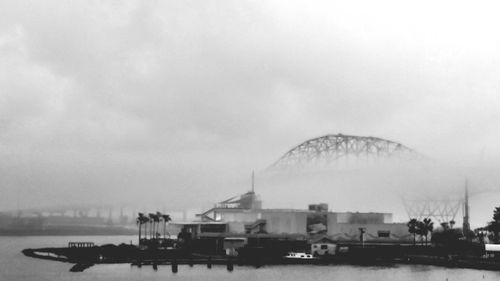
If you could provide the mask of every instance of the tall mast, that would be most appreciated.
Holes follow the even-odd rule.
[[[255,178],[255,175],[253,170],[252,172],[252,193],[254,193]]]
[[[466,177],[465,184],[465,189],[464,204],[463,209],[464,207],[463,229],[463,232],[466,238],[468,239],[469,232],[470,232],[469,213],[469,209],[468,182],[467,178]]]

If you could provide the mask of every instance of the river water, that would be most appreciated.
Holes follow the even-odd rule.
[[[302,281],[325,280],[358,280],[362,281],[383,280],[416,280],[420,281],[431,280],[453,281],[494,280],[500,280],[500,272],[465,269],[453,269],[430,266],[408,265],[400,265],[388,267],[369,267],[341,265],[337,266],[315,266],[311,265],[295,266],[267,266],[256,269],[251,267],[243,267],[235,266],[233,272],[228,272],[225,266],[214,265],[211,270],[202,265],[188,266],[179,266],[178,273],[174,274],[169,266],[159,266],[158,271],[154,271],[152,267],[146,266],[140,268],[132,267],[128,264],[98,265],[78,273],[68,272],[72,264],[37,259],[26,257],[21,253],[21,249],[53,246],[58,247],[66,246],[69,241],[94,242],[99,245],[107,243],[125,243],[136,242],[136,236],[121,236],[105,237],[101,236],[85,237],[65,237],[0,237],[0,281],[38,280],[42,281],[77,280],[87,280],[91,281],[106,280],[134,281],[139,280],[212,280],[216,281],[245,280],[260,280],[279,281],[298,280]]]

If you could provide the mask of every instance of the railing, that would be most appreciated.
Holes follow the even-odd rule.
[[[96,245],[92,242],[69,242],[68,244],[68,248],[90,248],[95,246]]]

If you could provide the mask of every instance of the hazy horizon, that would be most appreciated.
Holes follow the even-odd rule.
[[[493,1],[474,3],[467,1],[316,1],[128,1],[124,3],[113,1],[1,1],[0,6],[0,155],[0,210],[72,204],[164,204],[175,209],[205,206],[248,190],[252,171],[262,171],[295,146],[308,139],[330,134],[373,136],[399,142],[439,162],[433,169],[410,173],[407,186],[401,176],[391,177],[391,170],[367,175],[322,176],[309,182],[291,179],[279,183],[273,180],[256,181],[266,207],[286,205],[304,208],[324,197],[332,209],[373,210],[401,210],[401,202],[395,200],[380,201],[373,196],[407,188],[416,191],[425,183],[427,189],[461,193],[466,177],[472,190],[493,192],[470,198],[474,225],[484,224],[500,201],[500,147],[500,37],[495,36],[500,20],[496,14],[498,4]],[[340,202],[335,196],[341,191],[346,200]],[[289,191],[285,201],[281,196],[285,190]]]

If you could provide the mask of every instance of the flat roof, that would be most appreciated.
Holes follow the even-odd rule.
[[[254,233],[250,234],[244,233],[199,233],[198,235],[199,237],[214,238],[277,238],[281,239],[302,240],[307,240],[307,235],[303,234],[283,234],[265,233],[267,234],[261,233]]]
[[[213,211],[237,212],[255,213],[264,212],[276,212],[299,213],[317,213],[340,214],[366,214],[387,215],[392,215],[392,213],[374,212],[353,212],[349,211],[345,212],[327,211],[319,211],[303,209],[255,209],[233,208],[223,208],[215,207],[203,213],[204,214]]]
[[[229,223],[227,222],[218,222],[212,221],[208,222],[200,221],[194,221],[190,222],[171,222],[168,224],[179,225],[214,225],[223,225]]]

